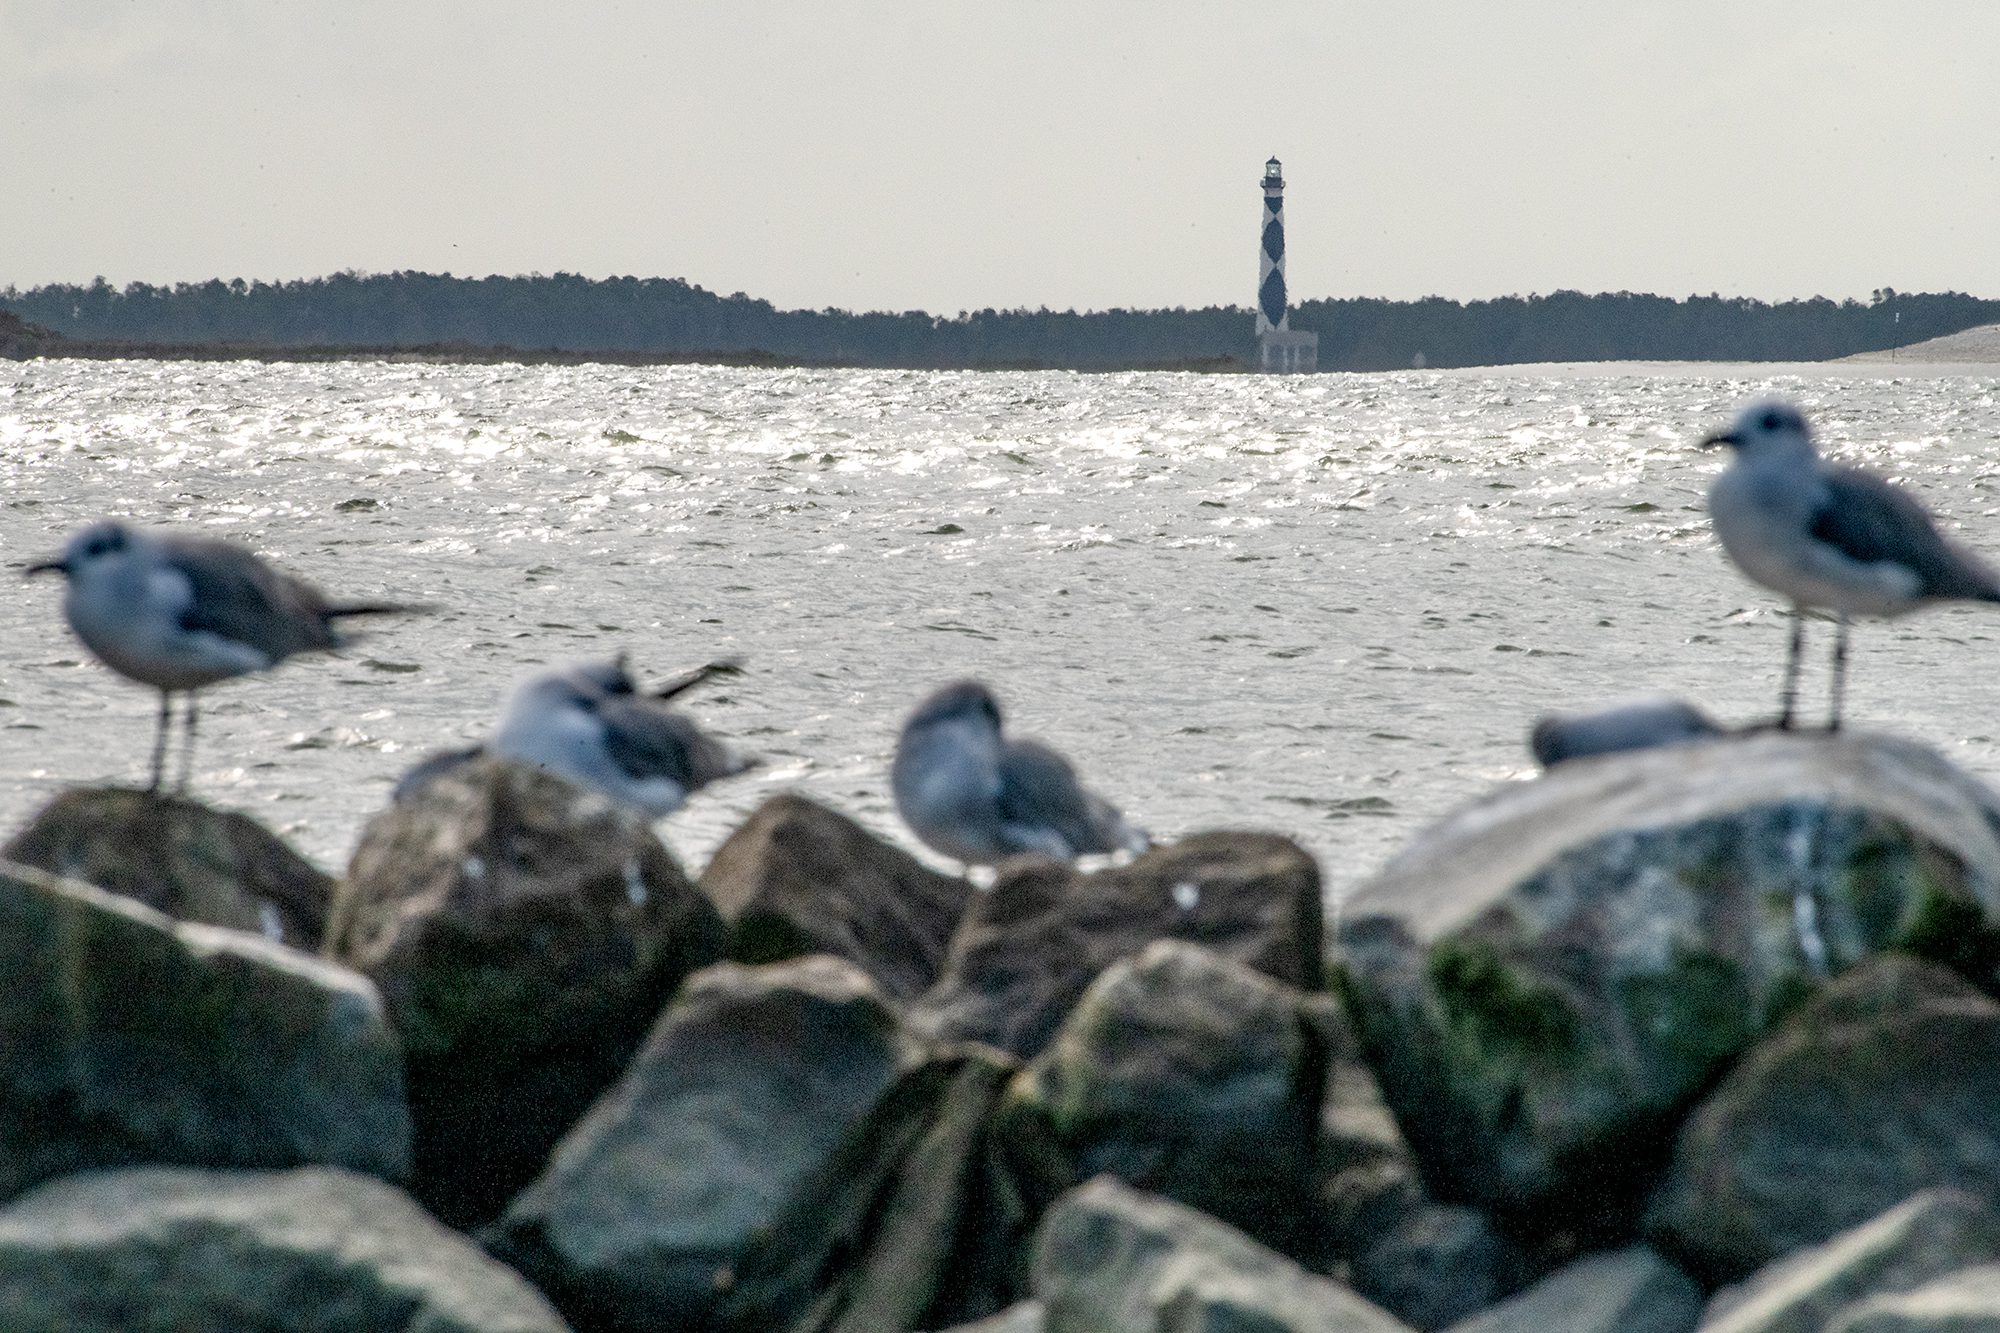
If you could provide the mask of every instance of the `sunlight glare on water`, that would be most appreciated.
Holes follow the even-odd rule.
[[[1161,837],[1224,826],[1276,829],[1315,852],[1334,891],[1353,885],[1432,819],[1531,768],[1523,738],[1536,715],[1671,690],[1736,723],[1771,712],[1787,629],[1777,606],[1728,568],[1708,531],[1702,493],[1721,460],[1691,446],[1749,396],[1775,387],[1808,407],[1830,452],[1897,476],[1975,546],[2000,555],[2000,379],[1858,368],[1600,367],[1301,377],[336,364],[0,363],[0,560],[17,569],[99,514],[191,528],[242,542],[340,595],[431,601],[438,614],[380,622],[353,649],[207,692],[196,793],[263,818],[335,870],[399,772],[427,750],[481,737],[515,679],[546,664],[625,651],[655,674],[734,654],[748,673],[686,703],[689,713],[766,763],[660,824],[661,833],[694,870],[759,801],[790,787],[827,802],[909,847],[887,793],[887,765],[900,717],[935,684],[974,674],[996,687],[1015,730],[1058,743],[1090,780]],[[142,779],[156,699],[94,664],[60,624],[58,585],[21,584],[0,609],[0,825],[14,830],[64,784]],[[1860,632],[1848,709],[1854,723],[1911,733],[1982,775],[2000,774],[1993,609],[1952,607]]]

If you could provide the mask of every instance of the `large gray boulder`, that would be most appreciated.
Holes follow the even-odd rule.
[[[968,882],[934,872],[903,851],[884,843],[848,818],[789,792],[766,801],[717,849],[699,884],[731,924],[727,952],[736,962],[761,963],[817,952],[840,956],[861,966],[893,997],[908,998],[927,990],[936,980],[951,936],[973,892]]]
[[[1928,954],[1986,976],[1999,956],[2000,852],[1992,793],[1926,748],[1878,736],[1767,733],[1573,761],[1532,782],[1511,784],[1432,828],[1350,899],[1341,933],[1349,996],[1386,1096],[1441,1192],[1505,1213],[1531,1231],[1609,1238],[1628,1234],[1642,1193],[1680,1115],[1726,1066],[1826,977],[1887,949]]]
[[[1048,1046],[1016,1081],[1011,1097],[1038,1110],[1083,1178],[1104,1173],[1211,1214],[1306,1263],[1321,1259],[1325,1232],[1318,1193],[1320,1122],[1328,1065],[1325,1035],[1300,992],[1194,944],[1162,940],[1107,968],[1090,986]]]
[[[1329,1051],[1329,1072],[1321,1119],[1319,1204],[1328,1232],[1328,1247],[1356,1292],[1418,1330],[1438,1330],[1491,1306],[1520,1288],[1531,1274],[1528,1261],[1487,1216],[1475,1210],[1432,1200],[1422,1180],[1419,1168],[1362,1056],[1345,1009],[1336,996],[1317,996],[1309,1001]]]
[[[428,1216],[400,1191],[367,1177],[322,1167],[270,1172],[145,1168],[86,1172],[42,1186],[0,1211],[0,1327],[12,1333],[181,1333],[190,1329],[244,1333],[565,1333],[566,1325],[534,1287]]]
[[[1138,1191],[1108,1177],[1090,1182],[1064,1195],[1049,1209],[1036,1242],[1032,1287],[1044,1310],[1046,1333],[1191,1333],[1195,1330],[1242,1330],[1246,1333],[1406,1333],[1406,1326],[1333,1280],[1315,1275],[1224,1223],[1172,1201]]]
[[[0,1199],[46,1178],[89,1167],[148,1162],[269,1167],[329,1163],[398,1180],[409,1169],[409,1126],[399,1050],[372,985],[355,973],[246,933],[174,921],[136,902],[32,869],[0,863]]]
[[[2000,1192],[2000,1006],[1943,968],[1905,957],[1885,957],[1848,972],[1796,1012],[1740,1061],[1686,1121],[1649,1216],[1649,1229],[1658,1243],[1711,1283],[1740,1279],[1766,1263],[1860,1225],[1927,1187],[1957,1186],[1991,1195]]]
[[[411,1192],[454,1226],[489,1221],[540,1169],[557,1141],[614,1080],[684,976],[721,956],[721,920],[642,819],[598,793],[520,764],[483,757],[443,773],[368,822],[340,890],[327,948],[375,980],[406,1047],[417,1159]]]
[[[259,933],[307,952],[319,951],[335,882],[251,818],[169,794],[113,787],[72,789],[58,796],[0,851],[0,858],[85,882],[135,900],[177,919]]]
[[[1843,1311],[1870,1297],[1913,1290],[1938,1277],[2000,1257],[2000,1220],[1990,1202],[1958,1189],[1926,1190],[1885,1213],[1816,1246],[1796,1252],[1761,1269],[1740,1284],[1720,1290],[1709,1303],[1701,1333],[1820,1333]]]
[[[734,1280],[720,1305],[717,1327],[740,1333],[884,1333],[935,1328],[1003,1309],[1026,1293],[1029,1241],[1045,1207],[1076,1180],[1043,1120],[1001,1102],[1020,1066],[991,1048],[966,1046],[939,1051],[898,1080],[732,1270]]]
[[[1321,880],[1310,856],[1285,838],[1258,833],[1204,833],[1149,852],[1126,866],[1085,875],[1046,859],[1020,858],[1007,865],[991,891],[975,899],[954,936],[939,983],[912,1008],[915,1021],[943,1039],[981,1041],[1028,1059],[1043,1049],[1091,981],[1110,964],[1161,938],[1188,940],[1296,987],[1313,991],[1323,986]]]
[[[697,974],[661,1017],[622,1078],[562,1142],[543,1173],[486,1233],[491,1248],[537,1281],[578,1324],[633,1330],[705,1326],[737,1281],[736,1269],[908,1068],[920,1054],[879,988],[856,966],[824,955],[759,967],[723,963]]]
[[[1642,1243],[1593,1255],[1574,1262],[1511,1299],[1451,1327],[1448,1333],[1691,1333],[1703,1316],[1702,1291],[1687,1274]]]

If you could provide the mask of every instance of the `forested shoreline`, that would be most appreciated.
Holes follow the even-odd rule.
[[[0,309],[65,341],[18,332],[0,341],[7,355],[343,356],[363,353],[487,361],[518,355],[547,360],[703,361],[911,368],[1246,368],[1252,313],[1246,306],[1102,311],[982,310],[941,317],[918,311],[787,310],[740,293],[723,297],[679,278],[587,278],[572,274],[472,278],[415,272],[343,274],[273,283],[217,280],[169,285],[92,283],[0,288]],[[1344,298],[1306,301],[1293,308],[1292,327],[1319,334],[1321,370],[1372,370],[1606,360],[1816,361],[1897,346],[2000,321],[2000,302],[1954,292],[1910,294],[1883,288],[1865,302],[1818,297],[1772,303],[1732,297],[1572,292],[1479,300]]]

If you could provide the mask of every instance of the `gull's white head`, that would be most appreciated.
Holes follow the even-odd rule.
[[[141,540],[136,530],[116,520],[102,520],[91,524],[73,535],[66,544],[60,558],[43,560],[29,566],[25,572],[30,575],[46,572],[58,572],[73,580],[85,577],[94,569],[118,559],[136,547]]]
[[[1783,400],[1769,399],[1752,403],[1741,412],[1728,430],[1710,435],[1701,442],[1704,446],[1725,445],[1735,449],[1740,457],[1750,460],[1769,457],[1813,456],[1814,450],[1810,429],[1798,408]]]
[[[960,725],[1000,735],[1000,703],[991,691],[976,681],[954,681],[918,705],[904,725],[904,734],[942,725]]]

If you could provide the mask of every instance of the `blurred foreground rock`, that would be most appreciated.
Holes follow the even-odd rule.
[[[1329,1062],[1325,1039],[1298,992],[1208,950],[1182,941],[1157,941],[1135,956],[1116,962],[1094,981],[1048,1046],[1016,1083],[1012,1097],[1037,1109],[1081,1176],[1109,1175],[1206,1212],[1307,1263],[1321,1258],[1324,1238],[1317,1187],[1321,1109]]]
[[[1182,1333],[1193,1330],[1242,1330],[1246,1333],[1399,1333],[1407,1327],[1337,1282],[1312,1274],[1208,1215],[1102,1177],[1063,1196],[1049,1210],[1036,1242],[1032,1287],[1043,1308],[1047,1333]]]
[[[0,863],[0,1199],[43,1179],[87,1167],[142,1162],[275,1167],[322,1163],[400,1179],[409,1168],[409,1130],[399,1051],[373,988],[358,975],[245,933],[174,921],[135,902],[32,869]]]
[[[1319,1208],[1336,1271],[1361,1295],[1418,1330],[1439,1330],[1494,1304],[1523,1286],[1530,1274],[1527,1259],[1481,1212],[1432,1200],[1421,1178],[1419,1168],[1363,1058],[1344,1006],[1332,995],[1308,999],[1328,1049],[1328,1075],[1320,1127]]]
[[[2000,1264],[1990,1263],[1955,1271],[1907,1291],[1874,1296],[1844,1309],[1826,1328],[1827,1333],[1987,1333],[2000,1328]]]
[[[316,1168],[269,1172],[151,1168],[81,1173],[41,1187],[0,1211],[0,1327],[12,1333],[286,1333],[565,1333],[566,1324],[529,1284],[432,1219],[398,1190],[360,1175]]]
[[[1041,1120],[1001,1101],[1019,1066],[1000,1052],[969,1046],[941,1051],[904,1075],[882,1098],[824,1168],[814,1174],[735,1269],[717,1326],[743,1333],[877,1333],[934,1328],[1000,1310],[1026,1292],[1028,1243],[1044,1209],[1076,1179]]]
[[[1691,1333],[1703,1316],[1702,1291],[1688,1275],[1645,1245],[1636,1245],[1579,1259],[1524,1292],[1451,1328],[1449,1333]]]
[[[1992,1196],[2000,1192],[2000,1006],[1941,967],[1889,956],[1855,968],[1789,1017],[1771,1037],[1748,1053],[1686,1122],[1649,1220],[1654,1238],[1710,1282],[1739,1279],[1768,1262],[1857,1226],[1928,1186],[1958,1186]]]
[[[1021,858],[1007,864],[992,891],[975,898],[960,924],[937,985],[913,1006],[918,1024],[944,1039],[981,1041],[1028,1059],[1044,1048],[1091,981],[1115,960],[1135,954],[1157,938],[1194,942],[1293,986],[1313,991],[1323,986],[1320,881],[1313,859],[1286,838],[1256,833],[1204,833],[1147,853],[1128,865],[1085,875],[1046,859]]]
[[[1930,955],[1990,979],[2000,947],[1992,922],[2000,894],[2000,848],[1991,793],[1925,748],[1884,737],[1766,733],[1595,758],[1501,790],[1434,827],[1350,898],[1341,935],[1349,995],[1384,1094],[1440,1191],[1507,1214],[1514,1224],[1569,1245],[1630,1235],[1649,1177],[1661,1167],[1678,1116],[1731,1061],[1828,976],[1886,949]]]
[[[327,948],[375,980],[406,1048],[416,1153],[412,1192],[443,1219],[462,1226],[490,1219],[539,1171],[556,1142],[615,1079],[683,977],[720,956],[721,919],[642,820],[601,795],[522,765],[482,757],[444,772],[367,824],[339,894]]]
[[[1961,1190],[1926,1190],[1885,1213],[1818,1246],[1795,1253],[1760,1270],[1739,1285],[1723,1289],[1711,1300],[1701,1333],[1816,1333],[1839,1322],[1836,1317],[1871,1297],[1911,1291],[1944,1276],[2000,1257],[2000,1222],[1990,1202]]]
[[[236,812],[215,810],[183,797],[124,788],[74,788],[57,797],[0,851],[0,858],[86,882],[179,919],[258,933],[309,953],[320,950],[334,881],[253,820]]]
[[[715,853],[699,885],[731,923],[727,954],[737,962],[764,963],[816,952],[842,957],[867,970],[889,995],[900,999],[919,995],[935,982],[953,932],[974,891],[964,880],[940,875],[843,816],[796,795],[782,794],[762,804]]]
[[[708,1326],[752,1247],[764,1243],[810,1177],[827,1170],[851,1133],[919,1056],[895,1014],[867,974],[842,960],[819,956],[757,968],[724,963],[697,974],[661,1017],[621,1080],[564,1139],[543,1173],[487,1232],[491,1249],[530,1276],[579,1324],[633,1330]]]

